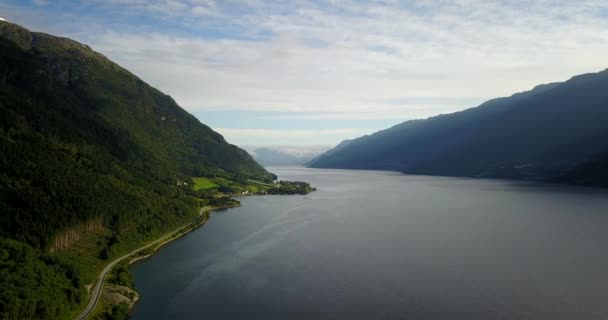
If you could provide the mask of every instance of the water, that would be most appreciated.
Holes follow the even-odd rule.
[[[142,296],[135,309],[132,319],[485,319],[608,319],[608,256],[605,248],[608,241],[608,192],[603,190],[500,181],[400,175],[388,172],[321,170],[298,168],[271,168],[282,179],[309,181],[319,190],[307,196],[270,196],[241,198],[242,207],[215,213],[205,226],[164,248],[150,260],[133,267],[136,287]]]

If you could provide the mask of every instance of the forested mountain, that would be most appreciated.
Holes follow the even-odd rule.
[[[107,243],[102,244],[106,257],[133,243],[167,230],[196,215],[200,204],[189,185],[192,176],[219,176],[235,180],[251,178],[268,181],[272,177],[244,151],[226,142],[224,138],[178,106],[172,98],[157,90],[87,46],[72,40],[29,31],[16,25],[0,21],[0,240],[0,318],[49,319],[60,317],[80,303],[84,296],[83,280],[77,269],[49,252],[58,250],[98,229],[109,230]]]
[[[415,174],[526,179],[597,185],[608,185],[606,176],[608,145],[608,70],[599,73],[579,75],[565,82],[538,86],[530,91],[503,98],[491,100],[475,108],[421,120],[407,121],[388,129],[353,140],[339,150],[334,149],[314,160],[309,166],[320,168],[374,169],[393,170]]]

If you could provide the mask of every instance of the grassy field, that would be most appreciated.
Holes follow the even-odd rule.
[[[245,194],[299,194],[303,195],[316,190],[315,188],[304,182],[292,181],[280,181],[272,183],[268,183],[252,180],[233,181],[222,177],[196,177],[192,178],[195,183],[194,190],[210,190],[217,189],[218,193],[226,196]]]
[[[218,184],[214,183],[210,178],[204,177],[194,177],[193,179],[194,183],[195,181],[194,190],[207,189],[209,189],[218,187]]]
[[[224,178],[218,177],[213,178],[205,177],[193,177],[194,185],[194,190],[221,188],[223,193],[236,194],[240,194],[243,192],[247,191],[250,193],[257,193],[261,190],[265,190],[269,188],[252,183],[241,183],[229,180]]]

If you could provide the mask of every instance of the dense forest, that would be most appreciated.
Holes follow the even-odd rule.
[[[86,295],[84,285],[93,281],[95,274],[84,265],[80,255],[94,255],[100,259],[108,259],[142,242],[183,223],[196,216],[201,205],[214,200],[214,195],[191,189],[193,176],[209,176],[240,180],[251,178],[269,182],[273,178],[244,151],[226,142],[223,137],[206,126],[178,106],[173,100],[87,46],[72,40],[29,31],[16,25],[0,21],[0,276],[0,319],[50,319],[65,318],[80,306]],[[97,252],[69,252],[73,243],[90,241]]]

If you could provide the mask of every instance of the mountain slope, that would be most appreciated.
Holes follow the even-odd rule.
[[[272,177],[244,151],[226,142],[223,137],[180,108],[173,100],[87,46],[69,39],[31,32],[19,26],[0,21],[0,289],[0,318],[37,319],[52,319],[63,318],[81,303],[86,295],[84,285],[94,279],[94,267],[84,257],[97,256],[107,259],[188,221],[197,215],[201,203],[197,193],[190,188],[192,176],[217,176],[235,180],[244,179],[268,180]],[[90,236],[95,236],[85,251],[50,255],[47,251],[61,251]]]
[[[475,108],[422,120],[408,121],[377,133],[356,139],[340,150],[335,150],[320,157],[309,165],[321,168],[380,169],[416,174],[528,179],[557,179],[585,163],[592,161],[608,150],[608,70],[599,73],[576,76],[565,82],[539,86],[530,91],[503,98],[491,100]]]
[[[170,98],[89,48],[72,40],[36,33],[8,23],[0,23],[1,52],[0,75],[0,106],[2,114],[3,177],[11,180],[26,179],[31,188],[44,172],[32,173],[43,165],[67,170],[53,174],[76,177],[81,169],[87,176],[106,175],[113,170],[130,172],[126,176],[137,173],[170,185],[193,176],[212,174],[231,174],[266,179],[271,176],[244,151],[228,143],[219,135],[182,109]],[[20,168],[19,158],[31,162],[29,167]],[[14,233],[15,229],[3,227],[0,234],[7,235],[7,228]],[[102,167],[92,167],[103,159]],[[109,162],[113,165],[106,170],[102,170]]]
[[[339,143],[339,144],[323,153],[318,155],[314,158],[311,159],[304,165],[309,166],[319,161],[323,158],[330,156],[340,151],[350,144],[353,140],[344,140]]]

